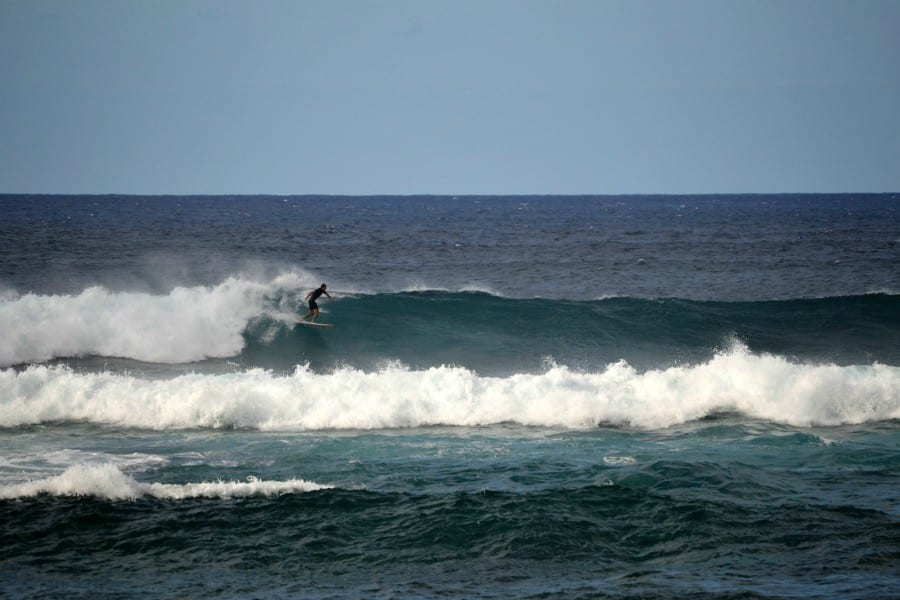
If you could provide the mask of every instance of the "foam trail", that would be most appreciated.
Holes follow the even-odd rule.
[[[0,487],[0,499],[16,499],[34,497],[44,494],[55,496],[72,496],[77,497],[90,496],[113,500],[134,500],[144,497],[172,500],[180,500],[192,498],[218,498],[225,499],[258,496],[273,496],[327,489],[331,487],[299,479],[280,481],[265,481],[252,477],[244,482],[210,482],[179,484],[142,483],[127,475],[111,464],[98,465],[73,465],[60,474],[39,480]]]
[[[580,373],[557,365],[540,374],[519,374],[508,377],[484,377],[461,367],[438,367],[415,372],[394,365],[372,373],[344,367],[330,374],[318,374],[299,366],[291,376],[278,376],[261,369],[220,375],[192,374],[165,380],[148,380],[107,373],[78,374],[65,367],[33,366],[19,373],[11,369],[0,371],[0,426],[11,427],[45,422],[84,421],[107,425],[161,430],[187,428],[244,428],[291,431],[323,429],[370,429],[448,425],[471,426],[509,422],[530,426],[589,428],[603,422],[652,429],[693,421],[719,412],[739,412],[749,417],[798,426],[851,424],[900,418],[900,367],[876,364],[864,366],[804,365],[777,356],[753,354],[738,345],[702,364],[640,373],[622,360],[597,373]]]
[[[217,286],[178,287],[166,295],[126,292],[113,292],[101,287],[91,287],[76,295],[43,295],[29,294],[0,300],[0,365],[5,366],[45,360],[65,356],[88,355],[125,357],[148,362],[171,363],[189,362],[211,357],[226,357],[238,354],[244,346],[243,332],[249,320],[265,312],[268,297],[311,286],[312,277],[306,273],[293,272],[283,274],[268,282],[259,282],[232,276]]]

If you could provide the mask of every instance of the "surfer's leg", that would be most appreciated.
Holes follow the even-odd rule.
[[[308,317],[313,316],[313,323],[318,315],[319,310],[317,305],[314,300],[309,302],[309,310],[302,320],[306,320]]]

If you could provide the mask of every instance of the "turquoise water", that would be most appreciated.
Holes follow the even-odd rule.
[[[3,541],[7,591],[16,594],[89,593],[100,586],[124,594],[193,595],[410,596],[451,594],[474,597],[603,594],[630,597],[689,595],[715,597],[742,594],[766,597],[887,597],[897,590],[896,549],[900,539],[896,427],[791,428],[725,415],[684,426],[651,432],[605,427],[576,431],[504,426],[303,434],[203,431],[156,433],[77,426],[36,427],[3,434],[2,451],[21,469],[44,469],[77,461],[82,468],[25,491],[34,500],[6,502]],[[289,483],[298,473],[328,488],[288,490]],[[278,489],[263,491],[264,482],[280,482]],[[184,482],[211,482],[204,491]],[[15,484],[3,492],[16,495]]]

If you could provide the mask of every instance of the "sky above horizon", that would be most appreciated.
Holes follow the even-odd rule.
[[[845,192],[897,192],[900,185],[900,0],[549,1],[512,0],[400,1],[272,1],[0,0],[0,193],[253,194],[573,194]]]

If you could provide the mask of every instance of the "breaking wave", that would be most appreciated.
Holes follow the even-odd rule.
[[[324,302],[322,320],[337,325],[324,337],[293,325],[306,308],[302,297],[319,282],[308,273],[294,270],[262,282],[235,275],[214,286],[178,287],[163,295],[134,292],[115,292],[95,286],[74,295],[28,295],[0,297],[0,367],[29,364],[76,357],[111,357],[156,364],[186,364],[208,359],[238,359],[243,367],[291,370],[298,363],[308,362],[319,372],[342,363],[369,369],[386,360],[398,360],[417,369],[453,364],[482,372],[506,374],[531,370],[547,356],[582,370],[622,359],[640,368],[709,360],[716,350],[737,339],[756,352],[841,364],[900,364],[900,296],[882,294],[817,299],[732,303],[658,299],[614,298],[586,301],[505,298],[480,291],[431,291],[341,295],[335,303]]]
[[[35,497],[41,495],[82,497],[89,496],[112,500],[134,500],[144,497],[171,500],[181,500],[193,498],[215,498],[224,499],[263,496],[267,497],[320,490],[330,487],[298,479],[292,479],[284,481],[263,481],[251,476],[244,482],[209,482],[178,484],[150,483],[139,482],[112,464],[98,465],[73,465],[60,474],[37,480],[0,487],[0,499],[6,500]]]
[[[77,372],[65,366],[32,366],[20,371],[0,370],[0,426],[8,428],[47,422],[87,422],[105,425],[156,430],[202,428],[239,428],[292,431],[331,429],[374,429],[416,427],[436,425],[473,426],[510,422],[528,426],[586,428],[608,424],[650,429],[662,428],[732,411],[752,418],[798,426],[851,424],[900,418],[900,367],[879,364],[847,366],[797,363],[776,355],[756,354],[739,344],[701,364],[640,371],[621,360],[591,373],[551,365],[543,373],[520,373],[505,377],[486,377],[464,367],[443,366],[414,371],[396,363],[370,372],[344,366],[329,373],[317,373],[303,365],[287,376],[259,368],[228,374],[187,374],[168,379],[146,379],[125,374]]]

